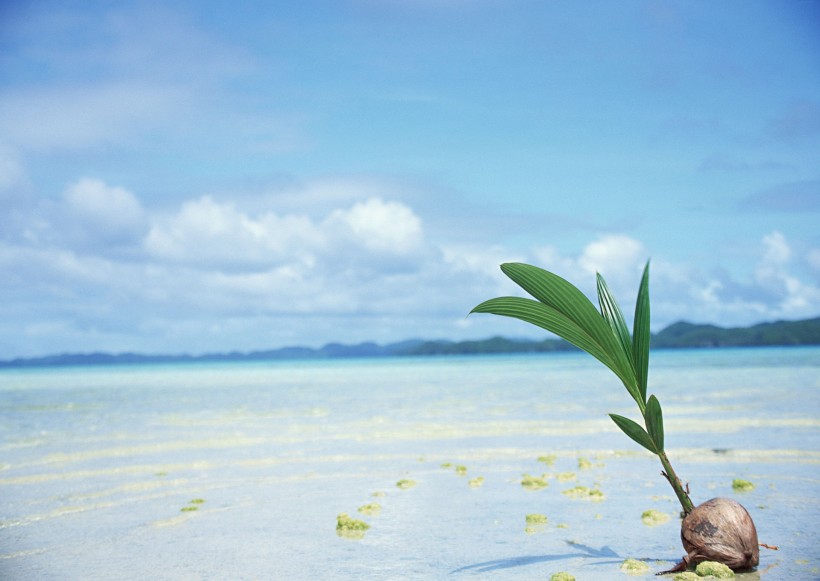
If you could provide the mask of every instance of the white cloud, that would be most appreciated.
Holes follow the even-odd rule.
[[[444,243],[444,238],[428,238],[422,219],[409,204],[375,194],[351,200],[355,187],[320,214],[306,215],[294,211],[275,212],[272,206],[228,202],[209,196],[188,200],[168,215],[143,205],[130,190],[85,177],[67,187],[61,200],[28,220],[36,233],[55,233],[0,244],[0,269],[5,283],[0,292],[5,329],[16,324],[34,352],[65,349],[35,346],[61,340],[36,331],[51,328],[70,345],[161,351],[249,349],[296,343],[350,342],[371,339],[383,342],[415,337],[479,338],[494,335],[544,337],[543,331],[510,319],[465,316],[474,305],[493,296],[523,293],[497,269],[502,262],[529,262],[560,274],[578,286],[595,302],[595,270],[605,276],[628,318],[648,251],[639,239],[619,233],[600,235],[572,254],[551,246],[526,251],[499,245]],[[791,270],[800,257],[781,231],[766,233],[757,249],[757,266],[743,277],[723,271],[708,274],[695,264],[673,264],[662,256],[652,257],[653,329],[681,319],[725,325],[743,325],[763,320],[815,316],[820,291]],[[109,250],[113,241],[129,249],[127,256]],[[819,262],[815,252],[805,254],[801,263]]]
[[[79,222],[86,232],[90,230],[103,240],[113,241],[132,238],[143,233],[146,222],[145,213],[138,199],[129,191],[121,187],[110,186],[98,179],[84,178],[69,187],[64,194],[64,199],[69,215]]]
[[[820,304],[820,289],[802,282],[790,272],[789,267],[792,257],[792,250],[784,235],[776,230],[763,237],[764,253],[755,272],[755,281],[762,287],[779,298],[774,310],[787,317],[793,317],[811,313],[811,309],[816,309],[816,305]]]
[[[640,242],[632,238],[622,235],[605,235],[587,245],[578,260],[579,265],[583,267],[585,271],[591,274],[601,273],[608,279],[621,279],[627,276],[634,276],[635,272],[639,272],[646,259],[646,250]]]
[[[197,200],[185,202],[177,214],[154,223],[145,241],[145,249],[152,258],[188,265],[232,271],[239,269],[261,271],[286,265],[301,271],[322,267],[331,272],[336,266],[364,265],[397,262],[403,264],[424,248],[423,229],[420,218],[408,207],[400,203],[373,198],[333,211],[327,217],[316,219],[298,214],[280,215],[270,211],[251,213],[239,209],[233,204],[217,202],[208,195]]]
[[[355,242],[371,252],[392,255],[407,255],[419,249],[423,242],[423,231],[421,221],[410,208],[397,202],[386,202],[379,198],[371,198],[365,201],[357,203],[348,209],[334,211],[326,221],[326,225],[337,230],[338,235]]]
[[[272,212],[265,212],[255,216],[248,215],[229,203],[219,203],[208,196],[185,202],[177,214],[168,219],[156,221],[145,240],[145,247],[150,256],[159,259],[185,264],[227,269],[271,267],[289,261],[312,262],[312,254],[322,243],[322,234],[310,219],[297,215],[279,216]]]

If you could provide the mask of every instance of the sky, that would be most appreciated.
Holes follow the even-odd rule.
[[[70,352],[204,353],[411,339],[541,338],[546,332],[514,320],[468,313],[479,301],[522,292],[497,268],[505,261],[527,262],[565,276],[594,300],[596,271],[602,273],[627,314],[632,311],[642,268],[651,259],[652,328],[656,331],[679,320],[731,327],[820,316],[820,1],[757,1],[330,0],[218,1],[22,1],[0,4],[0,359]]]

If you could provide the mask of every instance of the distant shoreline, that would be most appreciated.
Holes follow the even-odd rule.
[[[369,342],[353,345],[330,343],[321,348],[291,347],[262,351],[217,353],[198,355],[179,354],[173,355],[151,355],[132,353],[68,353],[29,358],[18,358],[0,361],[0,368],[18,368],[123,365],[200,362],[304,360],[392,357],[474,355],[577,351],[575,347],[561,339],[529,340],[494,337],[490,339],[462,341],[430,341],[417,339],[384,345]],[[741,328],[727,328],[683,322],[674,323],[652,336],[652,349],[672,349],[795,346],[820,345],[820,317],[797,321],[780,321]]]

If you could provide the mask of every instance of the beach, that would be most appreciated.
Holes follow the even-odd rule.
[[[625,437],[605,414],[616,413],[635,418],[634,403],[614,376],[585,354],[334,360],[243,363],[11,369],[0,371],[0,576],[14,580],[117,579],[544,579],[563,570],[579,579],[652,578],[684,556],[679,537],[679,506],[656,458]],[[736,499],[746,507],[756,523],[760,540],[780,550],[761,549],[760,567],[738,579],[817,579],[820,573],[815,527],[820,517],[820,347],[663,351],[652,353],[649,384],[663,405],[668,456],[696,504],[719,495]],[[365,531],[336,531],[340,513],[369,525]],[[646,562],[646,572],[627,574],[619,567],[628,558]],[[752,483],[749,490],[732,487],[737,478]]]

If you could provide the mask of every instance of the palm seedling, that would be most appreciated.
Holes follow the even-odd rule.
[[[663,468],[662,474],[672,487],[681,505],[684,516],[680,534],[687,554],[673,571],[707,560],[721,562],[736,570],[756,567],[760,559],[756,529],[747,511],[732,499],[716,498],[695,507],[689,496],[688,486],[684,486],[671,466],[665,450],[662,408],[656,395],[647,395],[650,334],[649,263],[644,269],[637,297],[632,332],[628,328],[622,312],[601,275],[597,274],[597,290],[600,312],[582,292],[566,280],[548,271],[527,264],[509,263],[500,266],[503,272],[534,298],[501,297],[488,300],[475,307],[470,313],[487,313],[515,318],[535,325],[555,334],[590,354],[616,374],[638,407],[643,425],[624,416],[609,414],[613,421],[626,435],[659,458]]]

